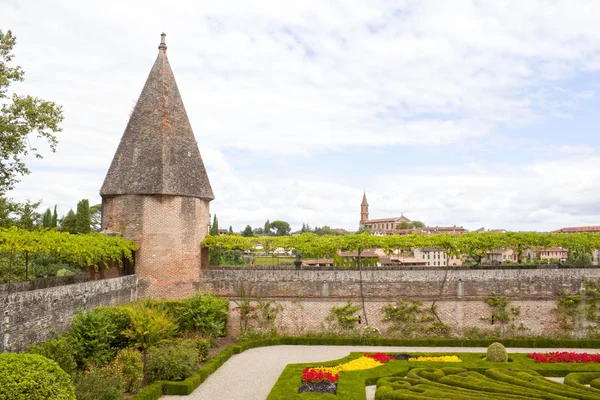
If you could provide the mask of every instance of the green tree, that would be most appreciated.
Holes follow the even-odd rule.
[[[57,205],[55,205],[52,217],[52,227],[55,228],[58,226],[58,218],[57,209]]]
[[[254,233],[250,225],[247,225],[245,229],[242,231],[241,235],[245,237],[250,237],[254,236]]]
[[[102,204],[97,204],[89,207],[89,211],[91,219],[91,230],[95,232],[100,232],[101,228],[102,206]]]
[[[76,233],[76,221],[77,219],[75,214],[72,209],[61,219],[61,230],[64,232],[73,233],[71,234]]]
[[[413,227],[413,225],[409,222],[404,221],[396,225],[396,228],[399,229],[412,229]]]
[[[277,220],[272,222],[269,224],[271,230],[275,229],[275,236],[285,236],[290,234],[291,228],[288,222]]]
[[[263,232],[263,234],[267,236],[272,234],[271,228],[271,224],[270,224],[269,220],[267,220],[264,225]]]
[[[44,213],[42,216],[42,226],[49,229],[53,227],[52,224],[53,219],[52,218],[52,212],[50,208],[48,208]]]
[[[59,124],[63,121],[62,108],[53,102],[47,101],[27,95],[23,96],[15,93],[9,96],[9,87],[14,82],[24,81],[24,72],[21,67],[10,65],[13,58],[12,50],[16,43],[16,39],[10,30],[4,32],[0,30],[0,170],[0,194],[4,195],[8,190],[12,189],[20,176],[29,174],[29,169],[25,166],[24,158],[31,153],[38,158],[42,158],[41,153],[31,144],[30,135],[35,134],[38,138],[47,140],[52,152],[56,151],[57,140],[55,134],[61,131]]]
[[[425,227],[425,224],[423,222],[415,220],[416,221],[411,221],[411,223],[410,223],[413,228],[421,228]]]
[[[40,204],[41,204],[41,200],[37,202],[31,202],[28,198],[25,203],[17,204],[15,212],[18,216],[18,220],[15,225],[21,228],[31,231],[37,227],[37,223],[40,219],[41,215],[36,211]]]
[[[228,231],[229,234],[233,234],[233,230],[231,224]]]
[[[213,218],[213,222],[209,231],[209,234],[213,236],[218,236],[219,233],[218,232],[219,229],[218,224],[218,219],[216,215],[216,213]]]
[[[91,232],[91,219],[89,202],[87,199],[80,200],[77,205],[77,209],[75,229],[76,233],[80,233],[85,234]]]

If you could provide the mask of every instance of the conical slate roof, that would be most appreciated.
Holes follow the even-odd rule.
[[[139,98],[132,113],[100,192],[101,196],[108,196],[130,194],[162,194],[186,196],[212,200],[214,197],[210,183],[166,53],[165,35],[163,33],[158,55]]]

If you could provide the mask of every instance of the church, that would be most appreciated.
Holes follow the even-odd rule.
[[[410,222],[410,220],[404,216],[379,219],[369,219],[369,205],[366,197],[366,193],[363,193],[363,197],[361,205],[361,217],[359,225],[359,230],[365,227],[370,229],[373,234],[379,235],[395,233],[398,231],[397,225],[403,222]]]

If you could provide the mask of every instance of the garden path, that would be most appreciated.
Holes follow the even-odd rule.
[[[287,364],[294,363],[322,362],[333,360],[347,356],[351,352],[400,352],[404,353],[419,352],[451,353],[456,352],[478,352],[485,353],[488,348],[482,347],[409,347],[387,346],[319,346],[282,345],[254,348],[233,356],[193,392],[188,396],[162,396],[160,400],[265,400],[273,386]],[[506,348],[509,353],[549,352],[554,351],[569,351],[597,353],[599,349],[515,348]]]

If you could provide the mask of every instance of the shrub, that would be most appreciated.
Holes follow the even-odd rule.
[[[63,338],[53,339],[47,341],[41,344],[33,345],[28,348],[26,353],[38,354],[55,361],[63,371],[72,376],[77,367],[74,355],[74,350],[72,345],[64,336]]]
[[[166,312],[160,310],[147,308],[138,305],[130,308],[131,316],[131,324],[129,328],[123,331],[123,335],[130,339],[131,344],[143,350],[147,349],[173,337],[177,326],[173,320],[168,316]]]
[[[164,344],[159,347],[150,349],[147,354],[147,360],[146,369],[148,377],[150,381],[161,380],[182,380],[192,375],[198,363],[198,354],[194,343],[188,340],[181,340]]]
[[[508,362],[508,356],[507,352],[505,348],[501,343],[495,342],[488,347],[486,356],[486,360],[492,362]]]
[[[75,392],[77,400],[124,400],[123,390],[123,386],[121,378],[117,370],[112,367],[93,368],[83,373],[79,373],[75,378]]]
[[[209,355],[209,351],[211,346],[210,340],[205,338],[199,338],[195,343],[196,348],[198,351],[199,361],[203,361],[207,359]]]
[[[61,400],[75,400],[74,388],[70,377],[55,362],[37,354],[26,354],[2,353],[0,357],[0,399],[23,400],[44,400],[48,399]]]
[[[124,390],[131,393],[137,391],[141,386],[144,374],[144,366],[141,352],[136,349],[129,348],[120,350],[117,355],[112,364],[119,373],[122,379]]]
[[[178,321],[181,330],[190,332],[193,331],[198,332],[206,336],[217,337],[224,336],[228,313],[228,300],[216,298],[210,295],[204,295],[200,293],[196,293],[193,297],[184,300],[180,310]]]
[[[121,333],[128,328],[131,322],[130,312],[127,309],[119,307],[99,307],[84,313],[80,311],[74,318],[71,327],[69,338],[74,347],[76,360],[80,366],[84,367],[91,364],[106,365],[109,361],[113,359],[118,349],[127,346],[127,340]]]

